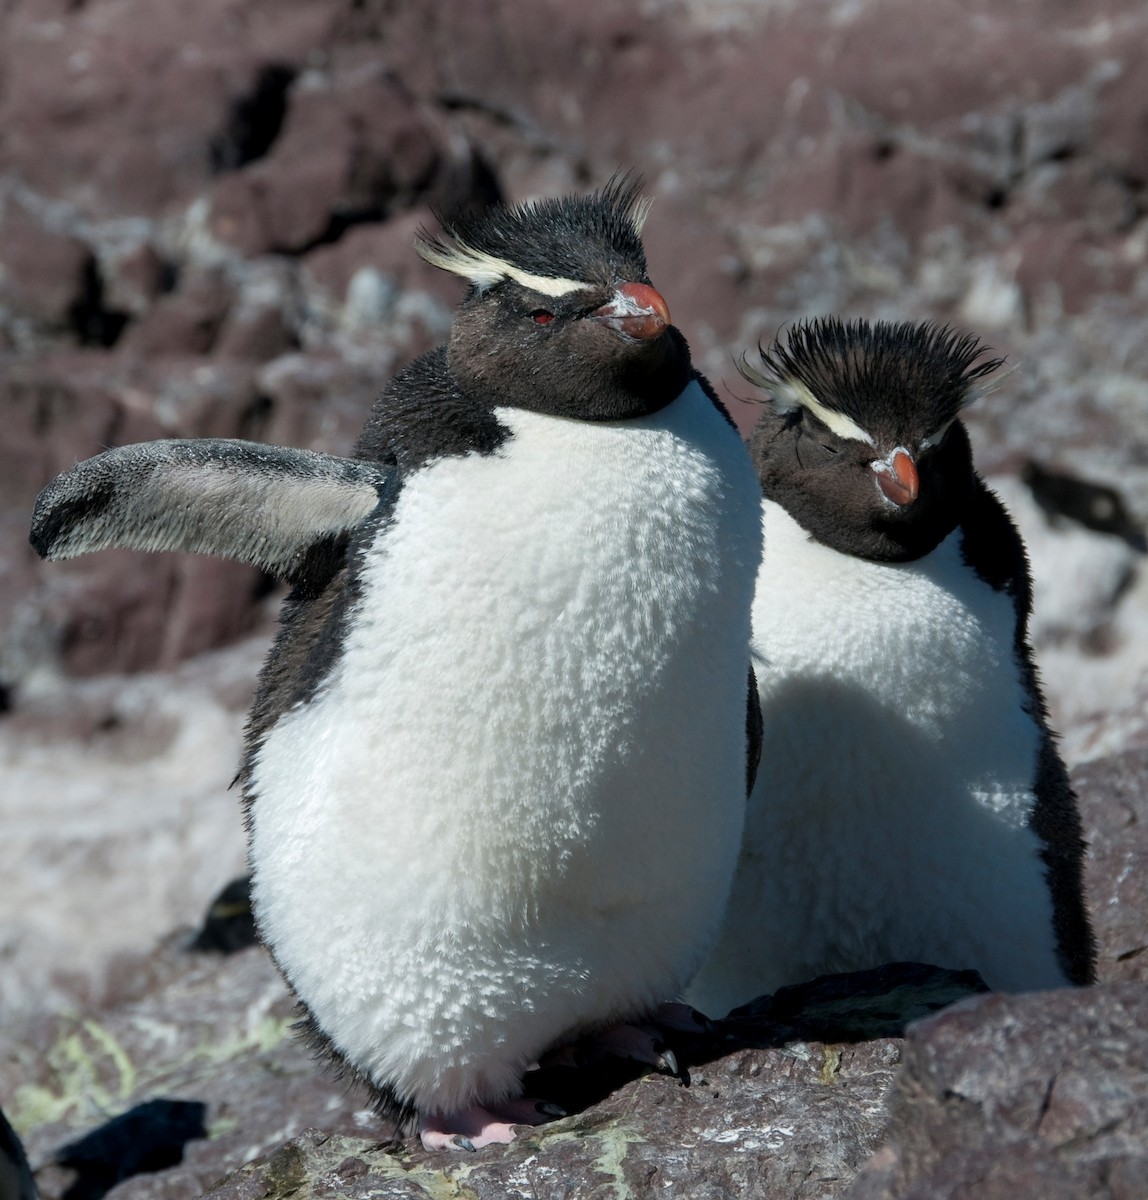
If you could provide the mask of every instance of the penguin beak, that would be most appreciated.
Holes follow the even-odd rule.
[[[653,287],[639,283],[626,283],[618,287],[610,301],[589,314],[589,318],[631,339],[645,341],[658,337],[671,323],[670,313],[665,300]]]
[[[909,452],[902,447],[897,447],[886,459],[873,462],[872,466],[878,488],[887,500],[900,507],[906,507],[916,499],[919,493],[919,476],[915,462]]]

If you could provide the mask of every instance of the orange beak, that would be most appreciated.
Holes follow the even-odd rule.
[[[892,503],[900,507],[905,507],[914,502],[919,493],[919,477],[914,458],[902,447],[898,447],[884,460],[878,460],[872,464],[878,486],[883,495]]]
[[[590,318],[630,338],[641,341],[650,340],[660,335],[671,323],[670,313],[665,300],[653,287],[639,283],[626,283],[618,287],[613,298],[606,304],[589,314]]]

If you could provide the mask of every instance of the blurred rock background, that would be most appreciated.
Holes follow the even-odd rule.
[[[39,1045],[31,1030],[65,1010],[100,1011],[138,995],[159,939],[195,924],[217,890],[243,868],[243,834],[232,779],[246,704],[280,596],[256,571],[214,560],[108,553],[66,564],[40,564],[25,540],[33,497],[54,474],[110,445],[165,436],[235,436],[346,453],[374,396],[393,370],[442,339],[462,285],[422,265],[409,242],[432,208],[592,188],[621,166],[642,171],[656,203],[645,234],[651,273],[705,369],[748,430],[755,415],[733,365],[737,355],[798,317],[821,314],[952,321],[1008,356],[1011,373],[968,417],[981,468],[1011,507],[1030,545],[1036,591],[1033,633],[1066,757],[1093,790],[1085,805],[1102,862],[1109,979],[1142,979],[1148,913],[1138,881],[1148,853],[1127,757],[1148,748],[1148,592],[1142,547],[1148,484],[1148,13],[1136,0],[586,0],[582,4],[472,0],[11,0],[0,8],[0,1002],[15,1046]],[[61,1092],[52,1105],[16,1104],[17,1130],[49,1116],[85,1129],[116,1104]],[[1113,489],[1057,516],[1056,488],[1029,486],[1051,470]],[[27,1079],[27,1055],[10,1050],[0,1100],[8,1108]]]

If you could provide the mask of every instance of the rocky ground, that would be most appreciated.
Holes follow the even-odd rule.
[[[63,1195],[78,1170],[49,1164],[60,1147],[150,1099],[204,1102],[206,1137],[188,1139],[182,1159],[115,1183],[113,1196],[447,1195],[1126,1196],[1142,1195],[1146,1151],[1145,973],[1147,969],[1148,583],[1136,531],[1148,517],[1148,76],[1148,13],[1130,0],[938,0],[659,0],[520,5],[504,0],[212,0],[160,7],[146,0],[21,0],[0,13],[0,763],[1,1104],[26,1140],[45,1197]],[[657,202],[646,231],[651,272],[705,368],[748,429],[754,415],[732,361],[789,320],[819,313],[951,320],[1008,355],[1011,374],[968,417],[981,466],[1015,513],[1030,546],[1035,582],[1034,642],[1093,841],[1089,888],[1104,948],[1103,985],[1086,993],[970,1000],[899,1035],[860,1040],[837,1025],[722,1030],[728,1040],[693,1049],[693,1087],[639,1079],[516,1147],[447,1163],[375,1145],[385,1132],[284,1037],[290,1006],[260,950],[207,958],[182,949],[213,894],[242,867],[243,838],[231,781],[243,711],[279,598],[254,571],[215,561],[109,553],[67,564],[39,564],[25,542],[34,493],[58,471],[106,446],[161,436],[239,436],[344,452],[388,373],[441,338],[460,287],[420,264],[408,247],[431,207],[591,187],[620,166],[641,169]],[[1026,482],[1029,462],[1116,488],[1130,516],[1119,534],[1048,516]],[[76,1196],[103,1194],[92,1167]]]

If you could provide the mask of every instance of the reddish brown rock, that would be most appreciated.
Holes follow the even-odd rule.
[[[60,328],[66,327],[82,302],[95,266],[91,248],[78,238],[53,232],[15,203],[8,202],[0,219],[0,302],[15,313]]]
[[[214,1],[157,17],[143,1],[71,8],[41,0],[6,16],[3,166],[15,189],[5,211],[40,228],[10,241],[9,284],[57,340],[110,346],[130,359],[175,355],[257,365],[302,352],[311,404],[340,408],[333,433],[324,417],[285,421],[270,391],[232,396],[239,408],[213,429],[322,431],[323,444],[346,443],[344,371],[330,368],[331,357],[370,358],[376,377],[353,392],[365,405],[392,369],[441,338],[443,310],[414,296],[427,291],[449,307],[460,289],[417,263],[408,246],[427,204],[589,185],[621,165],[644,170],[657,202],[648,229],[650,268],[703,367],[731,392],[738,419],[748,429],[755,411],[739,407],[733,356],[795,316],[828,310],[948,318],[997,333],[1017,362],[1042,355],[1025,327],[1053,321],[1069,349],[1094,333],[1064,325],[1108,296],[1097,355],[1117,363],[1145,316],[1135,282],[1144,258],[1142,140],[1148,93],[1135,67],[1148,40],[1148,19],[1135,5],[1115,3],[1082,23],[1056,3],[951,5],[927,14],[910,0],[874,0],[842,10],[826,1],[795,7],[673,4],[652,21],[619,0],[580,6],[371,5]],[[268,294],[248,284],[274,253],[304,258],[303,269]],[[17,313],[4,333],[9,345],[26,341]],[[196,422],[162,418],[171,432],[191,432]],[[182,407],[183,392],[173,388],[163,403]]]
[[[305,273],[332,306],[345,304],[349,289],[356,274],[365,269],[378,271],[392,281],[396,296],[400,291],[426,293],[435,297],[448,309],[452,309],[466,289],[463,282],[427,264],[413,252],[413,243],[420,227],[434,228],[434,221],[425,211],[395,215],[383,224],[367,223],[350,228],[339,241],[317,247],[303,257]]]
[[[111,366],[102,355],[91,353],[56,359],[52,364],[22,364],[11,367],[0,387],[7,424],[0,450],[0,501],[13,518],[0,525],[0,554],[15,577],[0,599],[0,619],[18,631],[19,646],[10,637],[2,670],[10,680],[42,659],[80,675],[104,671],[131,671],[179,659],[241,636],[252,627],[264,589],[258,572],[239,564],[187,556],[134,554],[112,551],[66,563],[39,563],[27,541],[32,504],[39,489],[55,475],[110,446],[165,436],[243,436],[245,419],[256,400],[253,373],[170,363],[141,367]]]
[[[298,348],[298,337],[295,325],[281,300],[271,298],[240,305],[230,311],[219,329],[213,348],[213,357],[224,360],[236,359],[262,363]]]
[[[105,269],[107,298],[109,304],[134,315],[144,312],[165,292],[174,284],[174,273],[171,266],[151,243],[142,241],[127,246],[110,249],[102,265]]]
[[[139,0],[124,4],[70,9],[48,2],[26,5],[5,17],[4,94],[0,115],[6,130],[4,161],[32,189],[79,206],[89,216],[104,219],[123,214],[155,216],[192,199],[211,179],[211,145],[227,130],[233,109],[255,86],[262,66],[279,61],[297,62],[326,44],[339,14],[335,6],[219,0],[159,10]]]
[[[212,351],[233,300],[233,291],[224,273],[219,268],[189,272],[175,291],[160,297],[141,319],[128,330],[119,347],[122,353],[131,356],[179,355],[183,356],[206,355]]]
[[[430,186],[439,164],[436,138],[420,117],[411,97],[378,67],[368,77],[349,80],[319,76],[311,86],[295,85],[282,130],[270,154],[238,173],[225,176],[216,187],[212,203],[211,228],[216,237],[249,256],[268,252],[297,253],[323,241],[336,240],[346,226],[366,220],[377,222],[406,207]]]
[[[342,455],[350,453],[372,404],[385,379],[390,358],[385,347],[380,347],[378,358],[356,363],[335,354],[287,354],[267,365],[257,378],[264,407],[260,436],[276,444],[308,446],[327,453]]]

